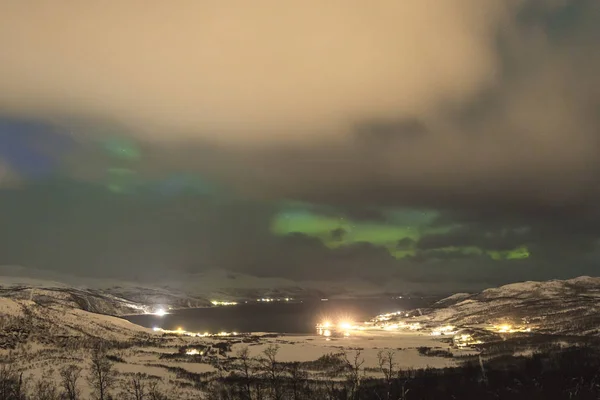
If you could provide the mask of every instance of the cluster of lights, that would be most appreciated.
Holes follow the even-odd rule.
[[[256,299],[257,302],[279,302],[283,301],[288,302],[294,300],[291,298],[287,297],[285,298],[264,298]]]
[[[458,347],[465,347],[474,345],[483,344],[484,343],[480,340],[475,340],[472,335],[468,334],[462,334],[455,337],[455,345]]]
[[[167,333],[176,334],[195,337],[219,337],[236,336],[240,334],[237,332],[226,332],[212,333],[206,332],[202,333],[190,332],[186,331],[181,327],[179,327],[175,330],[166,330],[158,327],[154,327],[153,330],[155,332]]]
[[[350,336],[350,331],[362,329],[362,327],[356,325],[352,322],[348,320],[340,320],[336,325],[327,320],[317,324],[317,333],[325,337],[330,337],[335,332],[340,332],[346,337]]]
[[[160,308],[155,311],[150,313],[150,314],[161,317],[167,315],[168,313],[164,308]]]
[[[373,321],[378,322],[383,322],[388,321],[395,317],[400,316],[404,313],[401,311],[395,311],[397,312],[388,313],[376,316]],[[408,314],[405,315],[408,316]]]
[[[498,333],[526,333],[531,332],[531,328],[530,327],[520,326],[514,326],[510,324],[503,324],[499,325],[494,325],[491,330],[492,330]]]
[[[215,306],[234,306],[238,304],[238,302],[220,301],[213,300],[212,302],[211,300],[211,304]]]
[[[354,323],[348,320],[343,320],[339,321],[336,325],[327,320],[326,320],[321,323],[317,325],[317,329],[336,329],[345,331],[353,329],[357,329],[358,327],[354,325]]]
[[[444,326],[436,328],[437,329],[432,330],[431,335],[434,336],[442,336],[453,335],[457,333],[457,332],[454,326],[448,325],[449,326]]]
[[[391,322],[390,320],[394,317],[401,315],[404,312],[398,311],[398,312],[380,315],[373,320],[359,324],[356,324],[347,320],[341,320],[336,325],[326,320],[316,326],[318,333],[324,336],[331,336],[332,331],[348,333],[352,331],[362,331],[376,329],[382,329],[388,331],[404,330],[417,331],[424,329],[420,323],[407,323],[403,321]],[[440,335],[442,334],[447,335],[454,334],[454,327],[449,326],[438,329]]]
[[[186,355],[194,356],[195,355],[203,355],[203,353],[196,349],[190,349],[186,351]]]

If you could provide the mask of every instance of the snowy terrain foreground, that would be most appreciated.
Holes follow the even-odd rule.
[[[228,364],[244,347],[248,347],[251,357],[261,357],[268,346],[274,344],[280,347],[276,358],[281,362],[307,362],[314,361],[325,355],[345,351],[353,355],[360,349],[365,374],[379,375],[377,356],[379,350],[396,350],[398,366],[403,369],[432,367],[439,368],[457,364],[452,358],[420,355],[416,348],[422,346],[448,348],[448,344],[425,333],[364,333],[342,338],[328,338],[321,336],[278,336],[262,334],[229,336],[197,336],[159,332],[141,327],[119,318],[88,312],[65,305],[54,303],[41,305],[29,300],[0,298],[0,356],[5,360],[12,358],[30,382],[34,382],[44,375],[53,374],[58,381],[58,372],[63,366],[74,364],[89,368],[91,354],[90,348],[97,338],[111,343],[110,355],[121,380],[126,381],[131,374],[143,373],[159,381],[165,391],[182,390],[178,398],[185,398],[185,388],[200,381],[207,382],[219,374],[228,373]],[[84,394],[90,391],[83,379],[81,383]],[[454,349],[457,354],[470,354],[465,350]]]
[[[27,286],[11,284],[2,288],[0,296],[0,355],[2,363],[10,361],[31,383],[49,374],[58,380],[57,371],[66,365],[75,364],[83,367],[83,377],[88,373],[93,348],[100,340],[109,344],[107,354],[122,383],[136,373],[142,373],[180,400],[196,394],[216,378],[231,375],[243,349],[259,363],[271,346],[277,345],[277,362],[299,362],[308,375],[317,379],[326,376],[322,367],[329,356],[353,358],[360,351],[361,374],[380,377],[378,352],[395,351],[395,364],[399,369],[442,368],[457,365],[481,353],[483,358],[493,357],[496,350],[515,355],[529,355],[536,350],[534,345],[571,343],[597,336],[600,330],[600,278],[582,277],[566,281],[526,282],[486,290],[477,294],[457,294],[438,302],[432,308],[375,317],[371,323],[347,327],[347,337],[337,334],[306,336],[255,334],[237,334],[207,335],[188,332],[171,332],[144,328],[119,318],[99,313],[119,314],[128,309],[148,310],[152,305],[125,299],[109,293],[63,286],[46,288],[39,284]],[[468,337],[466,347],[460,348],[460,337]],[[80,383],[84,392],[89,390],[83,378]]]

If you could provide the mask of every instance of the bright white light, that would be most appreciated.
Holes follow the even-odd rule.
[[[157,327],[155,327],[154,326],[153,331],[158,332],[156,331],[161,331],[161,328]]]
[[[191,349],[186,351],[186,355],[197,355],[201,353],[196,349]]]
[[[349,322],[342,322],[339,324],[339,328],[345,330],[350,329],[352,326],[353,325]]]
[[[158,309],[154,314],[161,317],[167,314],[166,310],[165,310],[161,308],[162,309]]]

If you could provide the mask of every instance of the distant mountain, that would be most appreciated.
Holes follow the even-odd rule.
[[[22,300],[29,300],[41,305],[61,305],[101,314],[118,316],[149,313],[162,309],[170,309],[208,307],[212,306],[211,301],[242,301],[268,297],[273,298],[319,298],[326,297],[325,292],[316,288],[304,287],[293,282],[280,279],[260,278],[218,270],[186,276],[178,280],[174,278],[151,284],[101,279],[75,277],[17,267],[0,267],[0,297]],[[341,293],[333,288],[329,293]]]
[[[56,286],[52,285],[21,285],[0,286],[0,297],[18,300],[27,300],[42,306],[59,305],[69,308],[78,309],[95,313],[116,316],[149,313],[166,308],[179,308],[202,307],[210,306],[210,302],[204,299],[175,294],[162,290],[140,287],[114,287],[101,290],[69,287],[65,285]]]
[[[390,289],[396,286],[391,281],[388,288],[361,281],[315,281],[297,282],[280,278],[259,277],[217,269],[186,275],[174,273],[157,278],[134,282],[121,280],[68,276],[49,271],[35,270],[17,266],[0,266],[0,297],[33,300],[37,302],[63,304],[89,311],[112,315],[138,314],[152,311],[159,308],[186,308],[211,306],[211,301],[241,301],[268,298],[318,299],[325,298],[360,298],[370,296],[393,296],[399,294]]]
[[[287,282],[268,282],[238,274],[228,274],[216,272],[211,274],[199,274],[181,282],[173,281],[164,283],[159,287],[129,282],[119,282],[110,280],[87,278],[46,277],[47,279],[18,276],[0,276],[0,297],[22,300],[30,300],[41,305],[56,304],[101,314],[120,316],[125,315],[150,313],[162,309],[172,309],[207,307],[212,307],[211,301],[241,301],[267,297],[272,298],[321,298],[325,296],[320,290],[285,284]]]
[[[485,290],[475,294],[457,294],[441,300],[428,309],[417,310],[410,313],[411,321],[418,322],[427,327],[446,325],[452,325],[460,328],[507,325],[525,327],[534,332],[545,334],[588,335],[600,335],[600,278],[586,276],[568,280],[554,280],[543,282],[522,282]]]

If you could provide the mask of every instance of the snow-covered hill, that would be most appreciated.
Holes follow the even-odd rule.
[[[118,316],[134,314],[150,313],[163,308],[205,307],[210,305],[209,301],[188,296],[170,293],[162,290],[140,287],[123,288],[119,287],[108,288],[102,290],[98,289],[76,288],[64,286],[39,285],[35,286],[19,284],[18,285],[0,286],[0,297],[23,300],[29,300],[41,305],[60,305],[70,308],[75,308],[95,313]]]
[[[7,298],[0,298],[0,349],[11,349],[22,343],[31,342],[46,344],[59,345],[63,347],[78,346],[83,341],[96,338],[118,342],[126,342],[136,338],[147,339],[151,337],[151,331],[122,319],[115,317],[88,312],[80,309],[58,304],[49,304],[41,305],[32,301]]]
[[[413,312],[414,320],[430,326],[449,325],[460,327],[474,326],[507,325],[529,328],[534,332],[549,334],[590,335],[600,335],[600,278],[588,277],[580,277],[568,280],[554,280],[543,282],[528,282],[516,283],[486,290],[472,295],[464,294],[453,295],[438,302],[430,309]]]

